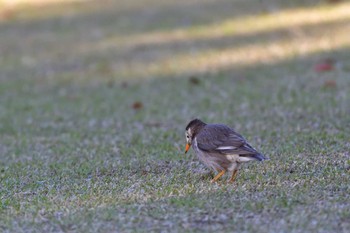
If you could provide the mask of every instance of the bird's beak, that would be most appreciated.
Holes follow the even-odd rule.
[[[187,143],[186,145],[185,152],[186,154],[190,148],[191,145]]]

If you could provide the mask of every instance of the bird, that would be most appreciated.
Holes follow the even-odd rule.
[[[200,161],[209,168],[219,173],[211,180],[211,183],[217,182],[226,172],[233,172],[228,182],[232,184],[235,180],[239,169],[242,163],[253,161],[262,161],[267,159],[264,155],[260,153],[250,145],[248,143],[244,137],[225,124],[207,124],[197,118],[190,121],[186,127],[186,141],[185,154],[187,153],[191,146]]]

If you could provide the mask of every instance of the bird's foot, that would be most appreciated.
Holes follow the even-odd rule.
[[[221,172],[214,177],[211,181],[211,183],[212,183],[216,182],[219,178],[225,174],[226,172],[227,171],[223,170]]]
[[[228,182],[229,183],[234,183],[234,182],[236,179],[237,174],[238,170],[234,170],[230,179]]]

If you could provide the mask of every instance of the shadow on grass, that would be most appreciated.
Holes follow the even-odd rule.
[[[28,9],[37,11],[40,16],[41,7],[45,7],[45,11],[57,13],[57,9],[63,8],[63,15],[68,15],[67,19],[71,25],[73,30],[75,30],[74,25],[80,25],[82,30],[88,28],[97,28],[103,25],[103,27],[110,26],[123,22],[125,25],[119,33],[138,33],[148,31],[154,29],[173,29],[185,28],[189,26],[197,26],[211,24],[229,19],[261,14],[289,9],[314,7],[315,5],[322,4],[322,1],[316,0],[283,2],[276,0],[267,2],[248,0],[250,1],[238,0],[233,1],[223,0],[218,0],[214,1],[208,0],[203,1],[186,1],[170,2],[166,3],[154,1],[145,1],[141,3],[137,1],[131,1],[127,4],[122,2],[114,1],[106,1],[101,4],[101,1],[95,2],[80,2],[52,3],[46,6],[44,4],[36,8],[34,7]],[[46,26],[58,26],[59,22],[64,23],[65,17],[56,16],[52,19],[49,14],[45,13],[46,17],[42,19],[35,20],[35,15],[33,20],[14,22],[19,30],[29,30],[34,32]],[[89,10],[85,13],[78,12],[75,15],[69,14],[69,8],[82,8],[84,11],[84,5],[90,5]],[[14,25],[11,21],[0,23],[0,30],[4,30],[9,29],[7,25]],[[206,17],[209,13],[210,17]]]
[[[266,46],[283,41],[292,41],[299,38],[306,38],[311,35],[316,38],[329,37],[329,30],[341,30],[349,25],[347,18],[318,23],[305,24],[291,28],[283,28],[247,33],[239,35],[226,35],[215,37],[184,38],[179,40],[165,40],[161,43],[137,41],[131,45],[117,40],[120,36],[132,39],[134,34],[142,35],[153,30],[175,30],[184,27],[178,20],[185,20],[178,15],[183,14],[190,18],[189,27],[212,25],[230,19],[237,19],[244,16],[258,14],[262,10],[258,7],[251,7],[251,2],[242,1],[232,2],[221,0],[217,2],[192,2],[184,4],[178,3],[158,6],[155,10],[151,7],[144,9],[139,7],[128,9],[124,11],[115,4],[98,7],[96,11],[63,17],[44,19],[36,21],[4,23],[0,25],[0,29],[4,34],[0,48],[0,52],[6,56],[3,70],[4,76],[21,78],[23,71],[30,77],[45,80],[49,77],[59,76],[77,77],[82,81],[89,81],[98,77],[98,81],[109,80],[125,80],[130,78],[142,81],[143,77],[185,76],[202,74],[211,70],[217,71],[230,69],[234,66],[240,66],[235,68],[244,71],[245,67],[260,66],[268,60],[263,57],[257,58],[249,64],[245,64],[245,56],[224,58],[230,62],[221,66],[216,60],[220,59],[220,53],[229,51],[233,55],[237,49],[244,50],[245,47],[258,46],[262,49]],[[175,73],[176,67],[176,62],[187,59],[195,64],[197,58],[190,53],[207,55],[207,53],[215,53],[211,61],[204,61],[204,66],[210,67],[204,70],[190,65]],[[276,2],[270,4],[281,11],[294,7],[311,7],[320,1],[301,2],[289,4]],[[291,58],[276,57],[273,61],[267,61],[271,65],[286,62]],[[106,38],[116,38],[115,43],[101,49],[100,45],[105,43]],[[314,51],[306,56],[316,57],[325,51]],[[299,53],[290,55],[298,60]],[[170,66],[170,72],[165,68],[163,73],[162,67]],[[214,11],[213,17],[206,16]],[[20,40],[26,38],[25,42]],[[149,68],[155,66],[155,69]]]

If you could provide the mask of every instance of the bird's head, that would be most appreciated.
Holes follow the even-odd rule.
[[[192,142],[194,139],[196,135],[200,130],[200,129],[206,125],[205,123],[198,119],[193,119],[195,120],[190,121],[186,127],[186,133],[185,131],[186,141],[187,142],[186,145],[185,152],[186,154],[192,144]]]

